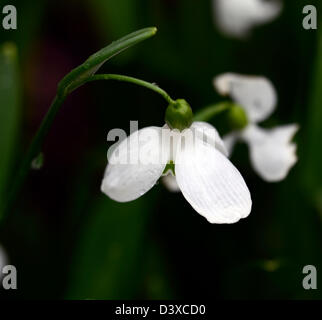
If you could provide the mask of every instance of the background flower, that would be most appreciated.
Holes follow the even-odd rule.
[[[226,35],[238,38],[243,38],[249,35],[254,27],[270,22],[278,16],[282,9],[282,4],[281,0],[268,1],[258,0],[213,0],[214,20],[220,30]]]
[[[277,99],[275,89],[269,80],[263,77],[251,76],[246,76],[230,73],[217,76],[214,80],[214,86],[222,95],[230,95],[234,101],[244,108],[248,121],[248,125],[243,129],[227,134],[224,139],[227,148],[231,154],[235,143],[239,139],[244,141],[248,144],[250,152],[250,158],[254,169],[265,181],[274,182],[283,180],[297,160],[296,151],[296,144],[291,142],[292,139],[298,129],[298,125],[294,124],[290,125],[278,126],[272,129],[264,129],[259,127],[257,123],[267,119],[275,109]]]

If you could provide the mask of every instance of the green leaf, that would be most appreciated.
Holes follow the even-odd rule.
[[[17,53],[16,46],[12,43],[5,43],[0,48],[0,131],[1,129],[0,138],[0,212],[3,205],[4,194],[7,189],[7,182],[12,166],[13,157],[15,149],[15,145],[19,124],[21,104],[20,103],[20,91],[18,71],[17,60]]]
[[[145,28],[132,33],[118,40],[111,43],[111,44],[92,55],[82,64],[73,70],[62,79],[58,86],[58,93],[64,95],[74,90],[75,89],[88,78],[97,72],[98,69],[108,60],[114,56],[118,54],[124,50],[136,44],[153,36],[158,31],[154,26],[149,28]]]
[[[89,219],[85,224],[78,243],[72,265],[70,281],[67,291],[67,299],[124,299],[133,298],[137,295],[141,281],[138,271],[142,269],[145,242],[144,240],[146,224],[150,213],[149,195],[146,196],[130,203],[117,203],[102,195],[100,199],[88,213]]]

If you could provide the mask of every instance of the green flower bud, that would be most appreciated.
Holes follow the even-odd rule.
[[[229,126],[234,130],[241,130],[245,128],[248,124],[248,119],[245,110],[240,106],[236,104],[233,104],[229,109],[227,114]]]
[[[165,120],[168,126],[172,129],[177,129],[181,131],[189,127],[192,123],[193,119],[193,115],[192,110],[189,104],[183,99],[178,99],[174,103],[168,104],[170,105],[167,107],[165,116]]]

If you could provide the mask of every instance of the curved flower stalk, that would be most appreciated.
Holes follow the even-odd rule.
[[[213,0],[214,19],[220,30],[225,34],[232,37],[241,38],[246,38],[251,32],[252,28],[269,22],[276,18],[280,13],[282,9],[282,2],[279,0],[272,1],[256,0]]]
[[[133,201],[143,195],[153,187],[162,175],[166,175],[166,179],[174,173],[178,187],[185,198],[196,211],[211,223],[233,223],[248,216],[251,210],[251,199],[249,191],[240,173],[227,158],[227,151],[216,129],[206,122],[194,122],[181,131],[171,126],[171,122],[167,121],[166,125],[162,127],[148,127],[137,131],[133,133],[114,148],[109,157],[109,162],[107,166],[101,187],[102,192],[114,200],[121,202]]]
[[[245,76],[232,73],[225,73],[214,78],[214,85],[218,92],[223,95],[229,95],[245,112],[247,120],[247,125],[227,135],[223,138],[230,155],[237,140],[242,140],[248,144],[250,151],[250,158],[253,168],[262,179],[269,182],[274,182],[282,180],[286,177],[291,167],[297,162],[296,149],[296,145],[290,142],[298,129],[298,125],[294,124],[279,126],[272,129],[263,129],[256,124],[266,119],[272,114],[275,109],[277,101],[277,95],[273,86],[269,80],[263,77],[255,76]]]

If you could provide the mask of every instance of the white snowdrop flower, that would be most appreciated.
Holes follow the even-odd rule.
[[[110,157],[101,186],[102,192],[116,201],[123,202],[135,200],[151,189],[161,177],[169,164],[174,168],[176,182],[184,197],[197,212],[212,223],[233,223],[249,215],[251,208],[251,199],[249,191],[241,175],[226,156],[227,152],[223,141],[214,127],[204,122],[188,122],[187,128],[180,131],[172,126],[178,119],[173,114],[181,109],[179,107],[166,114],[167,125],[160,127],[149,127],[141,129],[133,133],[126,139],[116,146]],[[137,159],[140,161],[132,162],[128,159]]]
[[[277,101],[277,94],[271,82],[267,78],[256,76],[246,76],[230,73],[225,73],[214,78],[214,85],[218,92],[223,95],[230,95],[234,102],[243,108],[247,117],[248,123],[244,128],[234,131],[223,138],[223,139],[230,155],[232,151],[235,143],[238,139],[245,141],[248,145],[250,150],[250,159],[254,169],[260,177],[269,182],[274,182],[282,180],[286,177],[291,167],[297,162],[296,149],[296,145],[290,142],[298,129],[298,124],[293,124],[281,126],[271,129],[264,129],[259,127],[257,123],[267,119],[275,109]]]
[[[2,270],[5,265],[7,265],[7,260],[8,262],[6,254],[2,246],[0,244],[0,280],[2,276]]]
[[[253,27],[270,22],[276,18],[280,13],[282,9],[282,2],[279,0],[270,1],[260,0],[213,0],[214,20],[220,30],[226,35],[238,38],[243,38],[249,35]]]

